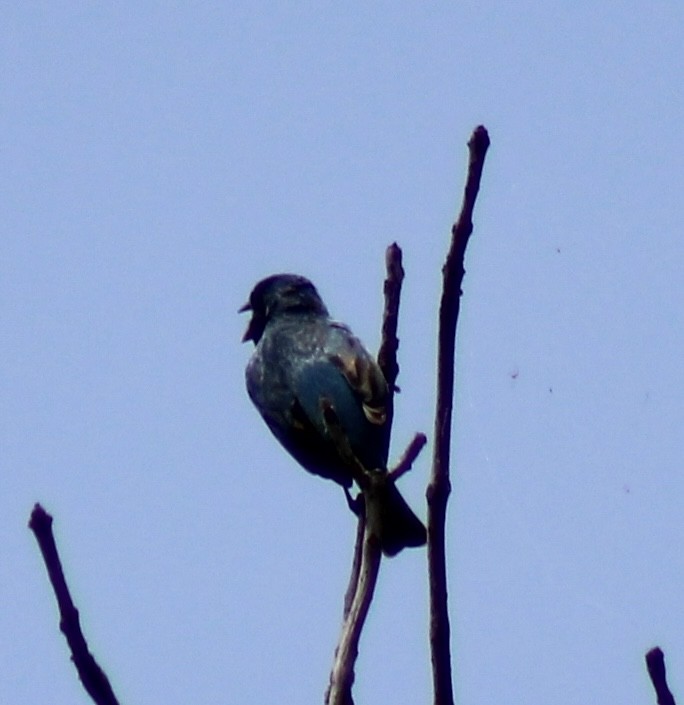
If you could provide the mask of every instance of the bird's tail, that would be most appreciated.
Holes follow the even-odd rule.
[[[387,556],[394,556],[404,548],[421,546],[426,543],[427,535],[425,527],[406,502],[393,482],[387,482],[380,488],[376,488],[374,503],[378,513],[378,530],[382,552]]]

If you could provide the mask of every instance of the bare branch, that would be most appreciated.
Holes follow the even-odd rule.
[[[645,658],[649,675],[657,696],[657,701],[658,705],[676,705],[675,700],[668,686],[666,678],[666,671],[663,652],[659,647],[655,647],[647,652]]]
[[[430,637],[435,705],[453,705],[450,644],[450,628],[448,612],[445,546],[445,529],[447,501],[451,490],[449,470],[454,379],[455,338],[464,268],[464,255],[473,226],[472,217],[489,140],[486,129],[480,125],[474,131],[469,141],[469,165],[461,212],[452,229],[451,245],[443,269],[443,288],[439,314],[438,379],[433,463],[431,479],[427,490],[428,512],[428,557],[430,588]]]
[[[396,242],[387,247],[385,258],[386,262],[386,277],[383,288],[384,292],[384,306],[382,328],[382,339],[377,359],[392,393],[399,373],[399,368],[397,360],[397,353],[399,342],[397,337],[398,323],[398,316],[402,284],[405,275],[402,265],[402,250]]]
[[[73,602],[66,582],[52,531],[53,518],[44,510],[40,504],[36,504],[31,514],[29,527],[33,532],[39,545],[58,604],[60,615],[60,629],[66,638],[72,654],[72,659],[85,689],[97,705],[118,705],[118,701],[113,692],[107,677],[89,651],[87,643],[80,628],[79,613]]]
[[[460,216],[452,231],[452,244],[444,269],[444,288],[440,310],[440,350],[436,437],[449,445],[453,386],[454,341],[458,307],[458,294],[463,274],[463,253],[472,228],[472,213],[488,139],[485,128],[478,128],[470,139],[471,158],[464,202]],[[345,618],[326,696],[326,705],[353,705],[351,691],[360,635],[372,598],[381,560],[381,552],[375,529],[376,520],[372,515],[360,518],[352,574],[345,598]],[[429,558],[431,586],[431,640],[435,681],[435,704],[449,705],[453,703],[450,663],[448,615],[446,611],[446,572],[444,552],[444,524],[449,487],[448,470],[448,451],[439,455],[436,449],[431,482],[427,492],[429,508],[428,527],[433,529],[433,539],[429,548]],[[386,250],[387,275],[384,286],[385,302],[382,331],[382,341],[378,356],[378,362],[388,383],[386,451],[389,446],[394,407],[393,400],[399,368],[397,362],[398,339],[397,332],[399,303],[404,273],[401,262],[401,251],[396,242]],[[426,442],[425,435],[417,434],[394,470],[386,476],[363,468],[351,451],[332,408],[322,408],[328,430],[342,456],[348,460],[355,480],[365,493],[382,483],[393,482],[408,470]],[[460,270],[454,267],[460,251]],[[450,329],[451,344],[447,344]],[[447,367],[446,380],[443,370]]]
[[[358,515],[358,519],[355,545],[352,563],[352,567],[347,589],[345,593],[343,613],[343,621],[347,620],[357,590],[362,558],[364,536],[365,534],[365,502],[352,499],[345,488],[350,505],[355,504],[354,512]]]
[[[360,636],[372,598],[380,566],[381,553],[376,530],[376,521],[372,516],[367,518],[365,510],[358,512],[359,520],[351,574],[344,601],[344,622],[325,699],[327,705],[353,705],[351,690],[354,678],[354,666],[357,655]],[[386,278],[384,284],[384,304],[381,343],[377,359],[388,385],[388,395],[386,400],[385,455],[389,449],[394,406],[394,396],[399,368],[397,361],[398,340],[397,335],[401,288],[404,276],[401,248],[394,242],[386,251]],[[343,457],[347,459],[357,484],[366,491],[376,482],[393,481],[408,469],[422,447],[415,439],[400,462],[398,474],[382,478],[376,473],[369,473],[354,456],[335,418],[332,409],[324,408],[323,412],[329,430]],[[350,506],[355,502],[348,496]]]
[[[361,565],[358,582],[349,612],[343,626],[339,643],[336,652],[329,685],[325,699],[326,705],[354,705],[351,691],[354,679],[354,667],[358,652],[358,646],[361,634],[374,592],[381,560],[381,552],[379,540],[367,525],[364,537]]]
[[[413,463],[424,447],[427,441],[426,436],[422,433],[416,433],[414,437],[397,464],[389,473],[388,480],[395,483],[400,477],[411,469]]]
[[[404,271],[402,265],[402,252],[397,243],[392,243],[387,249],[385,254],[386,268],[386,278],[384,282],[384,304],[381,339],[381,344],[376,358],[387,382],[389,391],[385,404],[386,416],[384,446],[385,456],[388,455],[394,411],[394,394],[397,389],[396,382],[399,372],[397,357],[399,342],[397,335],[398,325],[398,317],[402,285],[404,277]]]

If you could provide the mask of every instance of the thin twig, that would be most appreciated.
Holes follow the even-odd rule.
[[[468,143],[469,151],[468,171],[461,212],[452,229],[451,245],[443,268],[443,288],[439,314],[438,379],[433,463],[431,479],[427,490],[428,512],[428,556],[430,591],[430,637],[435,705],[454,705],[450,647],[450,629],[448,613],[445,544],[446,506],[451,489],[449,473],[451,430],[454,382],[455,337],[464,267],[464,256],[469,237],[473,229],[472,214],[479,187],[485,156],[490,143],[486,128],[479,126],[474,131]]]
[[[400,301],[401,289],[405,273],[402,264],[402,250],[396,242],[388,246],[385,253],[386,271],[386,278],[383,285],[384,297],[384,303],[381,344],[377,356],[377,360],[390,388],[390,394],[393,390],[399,373],[397,354],[399,343],[397,335],[398,325],[398,316]]]
[[[385,254],[386,270],[386,277],[383,288],[384,292],[384,304],[381,339],[381,344],[376,358],[388,385],[388,395],[385,401],[386,423],[385,421],[384,454],[386,458],[388,454],[394,413],[394,394],[397,388],[396,383],[399,372],[397,357],[399,342],[397,335],[398,327],[398,317],[402,285],[404,277],[404,271],[402,265],[402,251],[397,243],[392,243],[387,249]]]
[[[72,659],[85,689],[97,705],[118,705],[118,701],[114,694],[108,679],[90,652],[80,627],[79,614],[73,602],[66,582],[52,531],[53,518],[37,503],[31,513],[29,527],[33,532],[39,545],[58,604],[60,615],[60,629],[66,638],[72,654]]]
[[[658,705],[676,705],[675,700],[668,686],[666,678],[666,671],[663,652],[659,647],[655,647],[647,652],[645,658],[649,675],[657,696],[657,701]]]
[[[421,433],[416,433],[414,437],[397,464],[389,473],[388,480],[394,483],[407,472],[411,469],[413,464],[425,445],[427,441],[425,434]]]

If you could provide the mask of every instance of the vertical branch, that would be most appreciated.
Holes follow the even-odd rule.
[[[645,657],[648,673],[656,693],[658,705],[676,705],[675,700],[668,686],[666,678],[666,671],[663,652],[659,647],[655,647],[647,652]]]
[[[386,432],[384,440],[386,457],[388,454],[394,410],[394,394],[396,390],[396,382],[399,372],[397,357],[399,342],[397,335],[398,325],[398,316],[404,272],[402,265],[402,252],[397,243],[393,243],[386,249],[386,278],[384,282],[384,305],[381,344],[376,358],[386,380],[389,391],[385,406],[387,420],[385,426]]]
[[[466,247],[473,228],[472,216],[489,141],[488,133],[482,125],[474,130],[468,143],[469,151],[468,172],[460,215],[452,228],[451,244],[443,269],[443,288],[439,314],[438,373],[434,452],[431,479],[427,490],[428,512],[428,557],[430,588],[430,637],[435,705],[454,705],[452,684],[445,548],[445,531],[447,500],[451,490],[449,474],[451,430],[454,382],[455,336],[458,317]]]
[[[33,532],[39,545],[58,604],[60,615],[60,629],[66,638],[72,654],[72,658],[83,686],[97,705],[119,705],[107,677],[90,652],[80,627],[79,614],[73,602],[66,582],[52,531],[53,518],[37,503],[31,513],[29,527]]]
[[[375,538],[368,529],[366,513],[362,510],[358,512],[359,518],[351,574],[344,601],[342,633],[335,654],[335,658],[325,699],[326,705],[353,705],[351,690],[354,678],[354,666],[358,652],[358,644],[375,588],[381,559],[380,548]],[[397,361],[398,340],[397,336],[399,304],[404,273],[402,265],[402,250],[394,242],[386,249],[386,278],[384,284],[384,304],[380,347],[377,358],[378,363],[388,384],[388,396],[386,400],[385,446],[384,451],[388,455],[394,406],[393,400],[399,368]],[[424,443],[419,440],[413,442],[418,448],[405,460],[404,465],[409,466]],[[348,495],[348,501],[352,507],[353,501]]]
[[[354,552],[351,571],[347,589],[345,593],[343,613],[343,621],[346,621],[351,610],[355,595],[357,590],[362,560],[363,542],[366,524],[365,517],[365,510],[363,507],[363,503],[357,500],[355,503],[357,507],[352,510],[358,514],[357,530],[356,535]],[[351,507],[352,501],[349,495],[349,503]],[[360,504],[362,509],[357,509]]]
[[[345,620],[336,652],[328,689],[325,698],[326,705],[353,705],[352,690],[354,679],[354,667],[358,652],[358,646],[361,634],[374,592],[377,580],[381,558],[380,544],[376,536],[366,527],[362,544],[362,554],[358,580],[349,611]]]

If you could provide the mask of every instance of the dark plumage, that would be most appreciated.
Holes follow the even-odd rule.
[[[339,439],[331,438],[331,418],[336,427],[332,432],[342,433],[352,452],[365,468],[386,471],[387,460],[384,439],[386,381],[376,362],[347,327],[330,319],[328,312],[312,283],[304,277],[290,274],[278,274],[264,279],[255,286],[243,311],[251,310],[252,317],[242,341],[253,340],[257,347],[246,369],[247,389],[250,397],[273,433],[294,458],[308,471],[336,482],[346,488],[353,484],[353,471],[340,449]],[[408,506],[394,485],[389,484],[367,501],[375,502],[379,521],[379,536],[383,552],[392,556],[405,547],[423,545],[426,540],[425,528]]]

